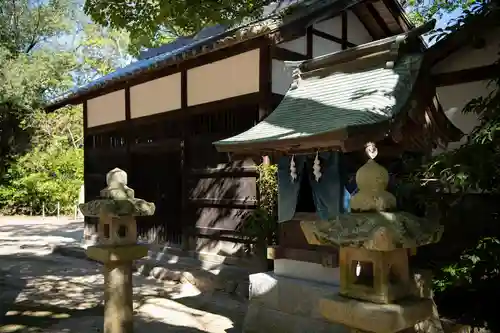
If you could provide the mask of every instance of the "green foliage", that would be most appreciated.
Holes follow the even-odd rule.
[[[89,82],[112,72],[118,68],[125,66],[132,60],[127,51],[130,41],[128,33],[122,30],[115,30],[101,27],[95,24],[85,24],[78,39],[76,48],[74,51],[77,58],[81,60],[81,65],[78,69],[77,84],[82,84]]]
[[[71,213],[78,196],[79,188],[83,182],[83,149],[79,148],[82,140],[82,131],[81,108],[64,109],[52,114],[38,113],[34,118],[33,123],[34,131],[32,141],[33,146],[31,150],[17,158],[4,175],[0,189],[0,205],[4,213],[25,213],[32,209],[36,211],[41,211],[42,204],[54,207],[58,201],[61,206],[62,212]]]
[[[466,143],[457,149],[433,157],[414,171],[411,179],[417,190],[418,200],[428,211],[437,212],[436,217],[441,218],[444,223],[452,216],[451,211],[463,204],[466,195],[472,193],[495,195],[500,193],[500,76],[491,81],[492,92],[486,96],[474,99],[465,107],[464,112],[474,112],[480,121],[468,137]],[[486,326],[493,331],[500,330],[500,322],[496,313],[492,311],[490,303],[496,302],[500,289],[500,237],[497,226],[500,210],[496,207],[492,207],[493,213],[484,221],[465,221],[476,226],[475,235],[470,235],[459,251],[450,252],[452,257],[444,258],[434,263],[435,289],[440,313],[476,326]],[[481,23],[488,16],[488,22],[493,22],[492,30],[500,26],[500,12],[497,1],[486,3],[475,3],[447,28],[437,31],[436,35],[441,38],[445,33],[455,31],[464,23]],[[452,202],[445,202],[444,193],[452,194],[456,199]],[[475,210],[482,208],[476,205]],[[428,259],[432,261],[433,254]]]
[[[6,49],[10,54],[14,56],[20,53],[28,53],[37,47],[43,42],[47,41],[62,34],[70,32],[73,25],[72,20],[74,16],[75,5],[69,0],[50,0],[46,1],[14,0],[0,1],[0,47]]]
[[[458,10],[462,10],[467,11],[472,6],[479,2],[476,0],[454,0],[450,1],[444,0],[411,0],[402,2],[408,14],[408,16],[411,22],[418,26],[428,21],[433,18],[441,19],[446,14]]]
[[[130,60],[126,51],[128,44],[128,35],[124,32],[100,28],[87,20],[76,2],[67,0],[33,1],[29,0],[0,1],[0,133],[0,210],[4,213],[24,213],[32,207],[40,212],[42,203],[53,208],[58,201],[63,211],[71,214],[83,179],[83,153],[82,112],[81,107],[66,108],[48,115],[40,109],[48,99],[66,91],[76,84],[84,84],[121,66]]]
[[[277,165],[264,163],[258,166],[258,170],[259,176],[257,182],[257,187],[260,195],[259,202],[259,206],[245,224],[243,230],[246,235],[257,238],[260,242],[266,242],[268,246],[272,244],[276,241],[277,223],[277,204],[278,194],[277,171]]]
[[[85,0],[85,12],[90,15],[95,22],[107,26],[118,29],[125,29],[130,32],[131,44],[131,52],[136,54],[144,47],[149,48],[161,45],[174,37],[191,35],[199,31],[203,27],[219,23],[224,24],[231,24],[260,15],[263,6],[271,1],[263,0],[253,0],[239,1],[231,0],[209,1],[185,1],[165,0],[143,1],[113,0],[104,1],[98,0]]]

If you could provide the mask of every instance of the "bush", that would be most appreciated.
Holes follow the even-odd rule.
[[[61,213],[72,214],[78,197],[80,187],[83,183],[83,150],[78,142],[81,138],[81,114],[78,108],[60,110],[53,114],[38,113],[31,126],[34,133],[31,142],[32,147],[28,152],[14,159],[1,179],[0,190],[0,211],[5,214],[25,214],[31,211],[41,212],[43,204],[52,210],[59,202]]]

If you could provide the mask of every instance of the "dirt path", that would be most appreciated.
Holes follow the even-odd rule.
[[[0,218],[0,333],[15,332],[102,332],[103,322],[102,315],[103,279],[100,265],[86,260],[57,255],[52,252],[54,246],[62,244],[76,244],[80,241],[83,228],[82,223],[74,223],[63,221]],[[134,276],[134,303],[136,332],[185,332],[224,332],[233,333],[240,332],[246,305],[222,293],[202,294],[193,286],[186,284],[161,283],[141,276]]]

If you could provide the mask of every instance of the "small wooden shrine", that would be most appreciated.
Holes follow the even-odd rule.
[[[308,331],[341,330],[332,323],[319,322],[315,307],[326,294],[338,294],[378,303],[389,303],[407,295],[406,286],[409,280],[407,250],[394,248],[365,253],[363,249],[325,242],[311,241],[311,234],[300,226],[322,221],[333,227],[340,216],[349,216],[349,210],[376,211],[390,211],[396,208],[396,198],[385,189],[389,180],[388,172],[378,174],[358,172],[356,176],[357,193],[351,199],[345,167],[356,154],[372,146],[380,160],[396,160],[405,152],[425,154],[437,146],[458,140],[461,134],[443,114],[435,97],[435,90],[423,61],[424,50],[420,36],[431,30],[436,22],[431,22],[407,33],[373,42],[296,64],[293,82],[279,106],[265,119],[250,129],[240,134],[214,143],[218,150],[239,155],[268,156],[278,164],[278,215],[280,227],[279,246],[274,252],[274,272],[265,276],[261,273],[251,276],[251,304],[246,323],[263,321],[265,311],[280,311],[288,316],[292,323],[296,314],[310,319],[312,325],[324,325]],[[369,275],[371,268],[370,288],[357,283],[357,269]],[[298,297],[296,301],[309,306],[290,308],[292,294]],[[309,193],[310,203],[308,210],[304,211],[304,189]],[[386,236],[382,233],[369,236],[382,241]],[[363,168],[376,168],[377,164],[371,160]],[[399,283],[381,283],[391,277]],[[378,190],[379,200],[371,200]],[[327,283],[319,286],[308,282]],[[341,245],[339,269],[339,245]],[[273,289],[280,291],[272,295]],[[386,264],[393,269],[385,269]]]
[[[217,152],[211,142],[235,135],[252,127],[278,105],[289,87],[291,80],[286,61],[309,59],[408,31],[411,26],[397,0],[287,0],[270,2],[258,17],[235,25],[207,26],[192,36],[182,36],[163,46],[143,52],[137,61],[55,98],[45,107],[49,111],[68,105],[82,105],[84,132],[84,176],[86,201],[97,198],[108,170],[118,167],[127,172],[131,186],[156,205],[156,213],[152,216],[139,218],[138,235],[142,240],[185,250],[241,258],[246,244],[255,242],[242,234],[242,225],[257,206],[256,181],[258,175],[255,164],[251,159],[229,159],[227,154]],[[97,218],[85,218],[84,240],[91,241],[97,237]]]
[[[306,219],[326,219],[334,217],[348,208],[346,204],[350,195],[345,189],[347,183],[345,166],[364,149],[367,142],[376,142],[379,152],[379,159],[397,159],[405,152],[428,153],[435,147],[460,138],[461,132],[452,125],[439,107],[435,94],[435,89],[423,63],[423,47],[419,36],[433,28],[434,21],[408,33],[372,42],[353,48],[299,63],[294,72],[294,81],[280,104],[269,116],[252,128],[238,135],[214,143],[218,151],[239,155],[268,156],[278,164],[280,241],[281,253],[283,247],[317,250],[306,246],[307,242],[297,222]],[[304,187],[312,193],[312,209],[303,209]],[[318,258],[304,255],[319,263]]]

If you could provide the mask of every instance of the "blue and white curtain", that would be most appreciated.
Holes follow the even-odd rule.
[[[314,160],[317,154],[290,156],[284,156],[279,159],[278,164],[278,214],[279,222],[283,222],[291,220],[295,214],[302,177],[308,177],[312,190],[312,195],[318,217],[323,220],[331,219],[340,214],[349,211],[350,192],[345,188],[346,182],[340,166],[341,153],[337,152],[323,152],[318,154],[321,168],[321,176],[317,182],[313,173]],[[293,179],[290,168],[292,157],[295,164],[296,179]]]

